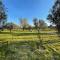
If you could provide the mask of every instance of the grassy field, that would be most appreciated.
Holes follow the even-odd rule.
[[[57,35],[55,30],[50,30],[40,31],[40,33],[36,32],[38,31],[33,30],[32,32],[25,30],[26,31],[18,30],[12,30],[11,34],[9,30],[3,30],[5,31],[1,31],[0,34],[0,41],[4,41],[2,42],[0,42],[0,60],[60,60],[60,40],[58,36],[59,35]],[[40,42],[42,39],[43,44],[42,42],[42,46]]]
[[[52,30],[54,31],[40,31],[40,32],[39,36],[37,31],[32,31],[32,32],[24,30],[26,31],[23,31],[19,30],[15,31],[13,30],[10,34],[10,31],[9,30],[5,30],[5,31],[0,32],[0,40],[4,41],[2,40],[11,41],[22,41],[23,39],[23,41],[27,40],[28,41],[33,40],[31,41],[39,40],[38,36],[42,37],[40,39],[44,40],[42,41],[55,40],[59,40],[59,38],[57,34],[56,35],[56,31]]]
[[[60,60],[60,42],[56,42],[56,43],[44,43],[42,47],[40,45],[38,45],[39,44],[39,41],[20,41],[20,42],[16,41],[7,45],[6,43],[3,44],[2,47],[1,47],[1,43],[0,43],[0,48],[2,48],[0,49],[0,52],[2,52],[2,55],[0,54],[0,56],[1,57],[0,60],[5,60],[6,59],[6,60]],[[40,47],[38,48],[38,47]],[[7,53],[7,52],[9,52]],[[1,56],[2,56],[2,57]]]

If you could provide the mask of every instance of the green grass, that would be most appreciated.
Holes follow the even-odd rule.
[[[6,60],[4,59],[9,60],[60,60],[60,41],[58,35],[51,32],[57,32],[53,30],[53,31],[48,30],[50,31],[40,31],[41,33],[38,35],[37,31],[29,32],[31,31],[25,31],[27,30],[23,31],[20,30],[16,31],[18,30],[13,30],[10,34],[9,30],[5,30],[1,32],[0,33],[0,40],[4,42],[1,42],[0,43],[0,60]],[[40,46],[40,40],[44,41],[43,42],[43,44],[44,45]],[[38,36],[40,35],[41,38],[39,40]],[[8,41],[8,44],[4,43],[5,42]],[[2,55],[2,59],[1,57]]]
[[[16,41],[12,43],[7,44],[9,45],[3,44],[1,48],[0,46],[1,49],[0,50],[0,53],[2,49],[2,58],[0,58],[2,60],[2,59],[5,60],[3,59],[10,60],[19,60],[17,59],[22,60],[38,60],[36,59],[41,60],[54,60],[52,59],[56,60],[54,59],[59,60],[60,60],[60,49],[57,48],[60,48],[59,45],[60,47],[60,43],[54,43],[48,44],[50,43],[46,44],[43,44],[44,49],[43,49],[39,46],[40,47],[38,50],[37,45],[38,47],[37,43],[40,41],[22,41],[18,42]],[[7,54],[7,52],[8,52],[8,53]],[[3,53],[4,53],[4,54],[3,55]],[[1,56],[1,55],[0,54],[0,56]]]
[[[53,34],[52,32],[57,32],[55,31],[46,31],[48,32],[44,31],[40,31],[40,32],[39,36],[37,31],[31,31],[33,32],[28,31],[24,30],[26,31],[16,30],[15,31],[13,30],[10,34],[10,31],[9,30],[5,30],[1,32],[0,33],[0,40],[5,41],[3,40],[10,41],[23,41],[21,40],[26,41],[24,40],[28,41],[32,40],[33,41],[42,39],[43,41],[54,40],[59,40],[59,38],[57,34]],[[39,39],[38,36],[42,37]]]

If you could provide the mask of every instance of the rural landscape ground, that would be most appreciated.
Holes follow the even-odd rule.
[[[4,59],[9,60],[60,60],[60,41],[56,30],[50,29],[48,30],[42,30],[44,31],[41,30],[39,34],[38,34],[37,30],[32,30],[32,32],[28,30],[23,30],[25,31],[21,30],[13,30],[10,32],[9,30],[5,30],[0,32],[0,49],[1,47],[0,52],[0,59],[2,60],[6,60]],[[40,35],[40,39],[39,37]],[[42,39],[42,43],[41,41]]]
[[[30,41],[33,40],[31,41],[39,40],[38,35],[38,31],[36,30],[28,31],[30,30],[25,30],[23,31],[22,29],[20,30],[21,29],[17,30],[15,29],[14,31],[13,29],[11,33],[9,30],[5,30],[1,32],[0,33],[0,37],[1,35],[0,40],[13,41],[20,41],[24,40],[22,41],[27,40],[27,41],[30,40]],[[41,39],[44,41],[45,39],[45,41],[52,40],[58,40],[59,39],[58,36],[57,31],[52,29],[49,29],[45,30],[41,30],[39,34],[40,34]]]

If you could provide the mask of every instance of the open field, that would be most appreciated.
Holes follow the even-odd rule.
[[[56,35],[56,31],[40,31],[40,33],[39,33],[36,31],[31,31],[33,32],[27,31],[18,31],[20,30],[16,31],[12,31],[10,34],[10,31],[6,30],[1,32],[0,33],[0,40],[4,41],[2,40],[11,41],[23,41],[21,40],[26,41],[24,40],[28,41],[32,40],[33,41],[38,40],[42,39],[43,41],[54,40],[59,40],[59,38],[57,34]],[[40,35],[40,39],[39,38]]]
[[[13,30],[11,33],[9,30],[5,30],[1,32],[0,33],[0,41],[4,41],[2,42],[0,42],[0,60],[6,60],[4,59],[9,60],[56,60],[54,59],[59,60],[60,60],[60,41],[58,35],[57,36],[56,31],[52,30],[46,31],[40,31],[40,33],[39,33],[36,31],[31,31],[33,32],[28,31],[24,30],[26,31],[16,30],[18,31],[14,30],[16,31]],[[43,43],[41,47],[40,43],[40,41],[41,39]]]

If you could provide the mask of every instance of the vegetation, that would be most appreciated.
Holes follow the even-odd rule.
[[[39,43],[39,41],[20,41],[20,42],[13,42],[13,43],[4,42],[3,44],[2,42],[0,43],[1,46],[0,47],[1,49],[0,49],[0,52],[2,52],[0,56],[1,58],[0,59],[1,59],[3,60],[6,59],[6,60],[13,60],[14,59],[15,60],[21,59],[21,60],[37,60],[38,59],[38,60],[52,60],[52,59],[60,60],[60,49],[59,50],[60,42],[59,43],[44,43],[44,45],[43,45],[43,49],[40,46],[38,50],[38,43]],[[2,44],[2,45],[1,44]],[[7,52],[8,52],[8,53]]]
[[[11,31],[11,34],[9,30],[5,30],[0,32],[0,40],[15,41],[17,40],[17,41],[27,40],[28,41],[28,40],[39,40],[39,38],[38,38],[38,34],[40,34],[41,39],[48,41],[47,40],[58,40],[59,38],[58,38],[58,35],[56,33],[53,33],[53,32],[56,32],[56,31],[50,29],[50,31],[49,30],[47,31],[47,30],[43,31],[41,30],[40,33],[37,32],[36,30],[32,30],[32,32],[28,30],[22,31],[22,30],[13,30]],[[13,37],[13,40],[12,40]],[[52,33],[51,33],[52,32]]]
[[[2,1],[3,0],[0,0],[0,29],[2,25],[3,26],[4,26],[6,22],[7,17],[4,5]]]
[[[55,24],[58,30],[59,33],[60,31],[60,1],[58,0],[56,0],[54,6],[53,6],[51,11],[50,14],[49,14],[47,19],[48,19],[53,23]]]
[[[2,31],[0,31],[0,56],[0,60],[60,60],[60,40],[57,34],[57,32],[56,27],[51,25],[48,27],[46,23],[45,24],[44,20],[39,19],[39,21],[37,18],[33,19],[33,25],[35,26],[31,26],[28,22],[26,18],[21,19],[20,22],[20,26],[17,25],[13,23],[7,22],[6,22],[7,16],[6,15],[5,10],[3,5],[2,0],[0,0],[0,6],[2,6],[2,8],[0,8],[0,30],[2,29]],[[58,0],[56,0],[55,5],[53,7],[51,14],[48,15],[48,19],[51,20],[57,27],[59,32],[60,30],[60,19],[59,21],[60,17],[60,1]],[[57,9],[57,4],[59,4],[59,6],[57,10],[56,7]],[[5,21],[6,23],[5,25]],[[2,9],[4,10],[1,10]],[[60,37],[60,34],[59,35]]]

